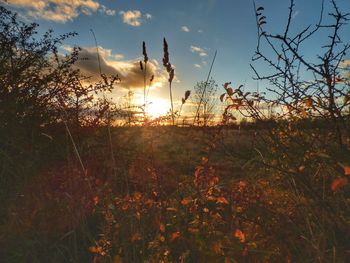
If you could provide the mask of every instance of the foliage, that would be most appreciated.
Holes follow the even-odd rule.
[[[1,7],[0,98],[0,147],[1,195],[3,202],[0,225],[0,258],[6,262],[310,262],[346,262],[348,257],[349,223],[349,174],[350,138],[348,130],[346,83],[328,81],[338,77],[337,63],[340,61],[334,50],[338,43],[338,36],[327,46],[319,64],[308,63],[297,47],[311,36],[305,30],[295,37],[289,35],[294,4],[292,0],[286,32],[282,35],[270,35],[264,28],[268,21],[263,15],[264,7],[256,7],[258,34],[258,57],[277,70],[277,75],[262,77],[254,67],[258,80],[267,80],[278,96],[274,99],[262,93],[246,91],[244,86],[232,87],[231,83],[225,83],[220,100],[225,104],[221,124],[204,128],[198,127],[156,126],[144,119],[143,126],[127,127],[112,127],[111,122],[123,115],[132,123],[139,112],[132,104],[132,93],[128,94],[125,104],[120,107],[114,106],[106,99],[96,100],[93,94],[110,90],[118,79],[101,75],[101,83],[91,84],[72,67],[77,59],[78,49],[65,57],[59,54],[58,47],[70,34],[54,39],[49,31],[41,40],[35,37],[36,24],[28,25],[17,21],[17,17]],[[209,83],[199,82],[194,96],[203,101],[203,112],[209,112],[217,84],[211,79]],[[319,71],[318,84],[297,78],[294,66],[298,61],[309,69]],[[283,50],[276,64],[267,59],[260,44],[263,40]],[[330,16],[337,20],[331,28],[336,35],[345,18],[332,0],[334,11]],[[169,61],[168,46],[164,39],[164,64],[169,74],[170,96],[174,71]],[[239,128],[227,125],[237,112],[249,120]],[[147,52],[143,42],[144,59],[139,65],[146,75]],[[189,99],[191,92],[186,90],[181,107]],[[320,23],[312,33],[325,28]],[[203,123],[208,124],[209,119],[203,115]],[[175,125],[173,108],[170,117]],[[146,79],[144,91],[146,105]],[[274,107],[274,114],[267,112]]]

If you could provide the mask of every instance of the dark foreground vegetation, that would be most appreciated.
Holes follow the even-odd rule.
[[[54,38],[50,32],[41,38],[33,38],[37,25],[20,23],[15,15],[0,6],[0,201],[0,258],[2,262],[347,262],[350,257],[350,190],[347,179],[350,174],[349,81],[339,67],[349,46],[340,46],[338,29],[348,17],[337,9],[334,1],[331,16],[335,19],[334,34],[318,64],[308,63],[297,48],[310,36],[323,28],[318,25],[311,31],[303,31],[299,37],[291,37],[288,31],[289,23],[283,35],[270,35],[263,30],[265,20],[262,7],[256,8],[259,43],[268,40],[276,52],[281,48],[277,64],[266,58],[259,45],[254,60],[263,60],[276,70],[276,74],[263,77],[255,70],[258,80],[270,80],[270,85],[275,85],[278,99],[265,98],[262,94],[245,92],[243,87],[231,88],[229,83],[224,84],[225,92],[220,98],[226,106],[220,124],[210,127],[155,126],[145,118],[133,127],[113,127],[113,118],[130,117],[129,113],[115,106],[103,96],[96,100],[95,95],[110,91],[119,81],[117,76],[101,76],[101,83],[86,84],[85,80],[73,66],[78,57],[78,49],[65,57],[58,52],[58,47],[68,35]],[[318,81],[305,84],[294,71],[294,63],[301,63],[301,67],[314,71]],[[169,73],[170,90],[174,72],[170,64],[167,44],[164,40],[165,58],[163,62]],[[238,112],[250,119],[249,123],[229,125],[234,119],[233,112]],[[172,108],[169,119],[173,125],[178,117]],[[261,109],[273,106],[275,113]]]

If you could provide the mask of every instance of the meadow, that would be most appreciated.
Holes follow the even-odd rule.
[[[200,100],[191,125],[181,125],[181,109],[192,94],[186,91],[179,111],[173,104],[172,85],[174,73],[167,41],[163,39],[164,55],[163,62],[170,91],[169,112],[155,121],[147,115],[146,105],[136,106],[140,110],[135,117],[129,106],[121,108],[101,95],[110,92],[119,82],[118,76],[107,76],[101,73],[99,82],[83,86],[85,79],[74,66],[79,54],[78,47],[64,57],[56,47],[75,34],[68,34],[55,37],[49,32],[40,38],[35,38],[37,25],[21,22],[16,15],[0,6],[0,201],[0,262],[7,262],[283,262],[347,262],[350,257],[350,189],[348,184],[350,172],[350,87],[348,76],[338,68],[350,46],[338,47],[339,29],[349,16],[338,11],[334,2],[334,35],[319,65],[299,55],[299,45],[323,28],[317,25],[315,31],[303,31],[295,38],[289,36],[288,25],[284,35],[266,33],[263,28],[266,23],[262,7],[255,7],[259,42],[265,41],[272,46],[272,52],[282,49],[275,62],[269,60],[259,46],[254,60],[261,60],[277,71],[275,75],[261,76],[253,66],[258,81],[270,80],[279,98],[266,97],[263,93],[246,91],[243,85],[236,87],[228,82],[222,84],[224,93],[217,98],[223,109],[218,115],[219,122],[206,126],[206,116],[200,116],[200,109],[204,95],[200,96]],[[145,43],[143,42],[143,59],[140,63],[140,69],[144,75],[144,92],[145,96],[148,59]],[[315,82],[300,81],[299,68],[311,70],[317,78]],[[236,114],[244,116],[248,121],[236,121]],[[123,124],[114,125],[122,118]],[[204,86],[209,82],[210,72]]]

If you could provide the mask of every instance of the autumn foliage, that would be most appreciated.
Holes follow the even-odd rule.
[[[144,59],[139,64],[144,76],[144,104],[141,108],[143,118],[131,126],[132,107],[121,108],[99,95],[111,92],[120,81],[118,77],[101,75],[101,82],[86,85],[84,77],[73,66],[78,57],[78,48],[63,58],[56,47],[73,33],[54,39],[49,31],[42,40],[33,40],[37,24],[27,25],[1,6],[0,39],[0,89],[0,172],[1,178],[0,195],[3,201],[0,217],[0,258],[8,262],[270,262],[346,262],[349,257],[350,187],[349,81],[339,75],[338,65],[341,57],[334,56],[338,37],[334,38],[317,67],[299,54],[299,47],[309,35],[304,30],[298,39],[289,35],[290,19],[283,35],[270,35],[265,28],[268,21],[263,14],[264,7],[255,7],[259,42],[253,61],[262,60],[277,71],[278,75],[262,76],[252,64],[257,80],[263,82],[269,80],[280,94],[276,98],[235,83],[227,82],[222,85],[220,121],[215,125],[206,127],[177,125],[182,107],[190,98],[191,91],[186,91],[178,110],[174,109],[172,87],[175,71],[169,60],[168,42],[163,41],[163,64],[169,76],[170,114],[151,122],[146,115],[147,89],[146,72],[149,59],[144,41],[142,47]],[[301,64],[319,74],[315,94],[303,89],[306,82],[294,83],[294,63],[302,58]],[[275,64],[263,51],[261,41],[275,41],[271,45],[282,49]],[[334,30],[349,17],[339,11],[334,0],[333,6]],[[129,119],[124,126],[113,126],[113,121],[126,115]],[[318,24],[312,34],[325,27]],[[236,119],[245,117],[248,121],[239,123]],[[172,123],[160,127],[154,123]],[[291,0],[290,17],[294,6]],[[348,51],[340,47],[339,53]]]

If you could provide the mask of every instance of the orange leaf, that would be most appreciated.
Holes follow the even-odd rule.
[[[229,204],[228,200],[224,197],[220,196],[222,197],[218,197],[216,203],[223,204]]]
[[[213,242],[212,248],[213,252],[214,252],[219,255],[223,255],[224,254],[222,248],[222,244],[219,242],[215,242],[214,244]]]
[[[345,176],[349,176],[350,174],[350,166],[343,165],[342,163],[338,162],[338,165],[343,169],[344,173]]]
[[[152,199],[148,198],[145,202],[145,204],[150,206],[153,205],[154,201]]]
[[[95,196],[93,199],[94,205],[97,205],[98,204],[100,200],[98,196]]]
[[[132,236],[131,241],[135,242],[133,241],[137,241],[141,240],[141,236],[140,233],[136,233]]]
[[[227,88],[227,94],[230,96],[232,96],[234,93],[232,89],[233,88]]]
[[[162,223],[161,223],[159,228],[161,232],[163,232],[164,234],[165,230],[165,225]]]
[[[227,83],[223,83],[225,84],[223,85],[226,90],[228,86],[228,85],[232,83],[230,82],[225,82]]]
[[[95,253],[100,253],[101,252],[101,248],[96,246],[90,246],[89,249],[90,252]]]
[[[305,99],[304,102],[307,107],[312,107],[313,106],[313,102],[312,98],[309,97]]]
[[[237,229],[236,230],[234,233],[234,236],[239,239],[240,242],[243,243],[245,242],[245,236],[243,232],[241,230]]]
[[[181,202],[181,204],[185,206],[189,204],[192,200],[189,198],[184,198]]]
[[[246,187],[247,183],[244,181],[239,181],[238,185],[240,189],[242,189]]]
[[[342,178],[338,178],[333,181],[331,185],[331,189],[332,191],[336,191],[344,186],[348,184],[348,179],[344,177],[340,177]]]
[[[139,200],[141,199],[142,195],[140,192],[134,192],[133,195],[134,199],[138,201]]]
[[[179,235],[181,235],[179,231],[172,233],[170,240],[171,242],[175,240],[181,236]]]

